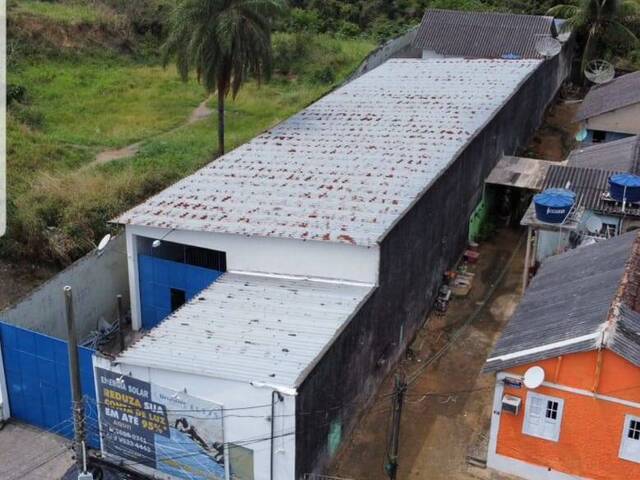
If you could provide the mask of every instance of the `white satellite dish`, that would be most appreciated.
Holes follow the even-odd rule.
[[[161,240],[157,239],[152,242],[152,248],[157,248],[162,244]]]
[[[611,81],[615,75],[615,70],[612,64],[604,60],[597,59],[589,62],[585,68],[584,74],[587,79],[596,84],[602,84]]]
[[[585,227],[589,233],[594,234],[598,234],[602,230],[603,224],[602,220],[598,216],[593,215],[588,218],[585,223]]]
[[[537,366],[533,366],[526,371],[524,377],[524,382],[525,386],[529,389],[535,389],[542,385],[544,381],[545,377],[545,371],[541,367]]]
[[[541,55],[546,58],[550,58],[555,56],[560,53],[562,48],[562,44],[556,39],[549,35],[539,36],[536,41],[535,44],[536,51]]]
[[[110,234],[106,234],[100,241],[98,245],[97,246],[97,250],[101,252],[102,251],[106,248],[107,244],[109,243],[111,239],[111,235]]]

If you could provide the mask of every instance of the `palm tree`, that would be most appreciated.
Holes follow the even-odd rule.
[[[195,71],[198,80],[209,94],[217,93],[218,125],[218,147],[220,156],[224,154],[224,140],[225,124],[224,120],[225,100],[229,93],[235,98],[243,83],[249,76],[253,76],[259,82],[270,77],[272,66],[271,31],[272,22],[285,8],[284,0],[179,0],[172,14],[169,34],[166,42],[163,46],[163,61],[165,68],[171,59],[175,59],[178,71],[182,79],[186,81],[191,70]]]
[[[638,0],[574,0],[574,3],[557,5],[548,10],[547,14],[567,19],[562,28],[565,31],[573,31],[585,41],[582,47],[581,69],[583,73],[588,62],[597,56],[605,54],[608,49],[623,46],[633,47],[638,44],[638,37],[625,25],[638,16]]]

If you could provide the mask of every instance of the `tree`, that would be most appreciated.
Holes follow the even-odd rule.
[[[566,19],[566,23],[562,26],[564,31],[573,30],[582,40],[582,49],[581,70],[583,73],[588,62],[597,56],[603,55],[617,48],[621,45],[628,49],[638,44],[638,37],[626,26],[630,21],[638,16],[638,5],[637,0],[577,0],[572,4],[565,4],[557,5],[548,10],[548,14]]]
[[[167,40],[163,46],[163,61],[165,66],[174,58],[181,78],[186,82],[190,71],[194,70],[198,80],[209,94],[217,93],[218,125],[218,140],[219,154],[223,156],[225,149],[224,140],[225,124],[224,120],[225,100],[229,93],[235,98],[243,83],[251,75],[259,82],[270,77],[272,66],[271,27],[274,20],[285,8],[284,0],[179,0],[172,14],[169,25],[170,29]]]

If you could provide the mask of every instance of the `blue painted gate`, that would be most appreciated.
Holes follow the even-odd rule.
[[[139,284],[141,304],[142,325],[143,329],[149,329],[157,325],[172,312],[171,299],[171,290],[176,289],[184,292],[186,301],[190,300],[214,282],[224,272],[145,255],[138,255]]]
[[[67,342],[56,338],[8,324],[0,322],[0,338],[11,416],[26,423],[69,437],[73,436],[72,410]],[[95,388],[92,360],[93,350],[82,347],[78,347],[82,390],[85,399],[85,412],[87,420],[87,443],[94,448],[99,448],[99,442]]]

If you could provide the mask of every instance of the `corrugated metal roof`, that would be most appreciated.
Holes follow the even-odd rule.
[[[543,186],[543,190],[550,188],[567,188],[576,193],[576,203],[579,205],[591,210],[604,211],[608,206],[601,196],[609,190],[608,181],[609,177],[616,172],[605,170],[590,168],[581,168],[566,166],[553,165],[549,167]]]
[[[245,382],[263,382],[286,387],[295,387],[302,381],[306,371],[347,323],[374,287],[301,280],[293,280],[241,274],[226,273],[193,300],[179,309],[118,356],[115,361],[132,365],[137,365]]]
[[[548,170],[543,186],[543,190],[549,188],[567,188],[576,193],[576,201],[577,205],[594,211],[617,216],[623,215],[636,217],[640,216],[640,209],[632,205],[627,205],[623,212],[622,205],[604,197],[609,190],[608,181],[611,175],[622,172],[611,171],[592,168],[583,168],[567,166],[551,165]]]
[[[500,58],[506,54],[515,54],[525,58],[541,58],[535,47],[536,40],[542,35],[550,35],[555,36],[556,32],[553,17],[484,12],[470,12],[429,9],[424,15],[414,46],[422,50],[436,51],[439,55],[484,58]]]
[[[627,266],[638,274],[638,232],[631,232],[593,245],[579,248],[546,260],[528,288],[521,302],[503,332],[487,362],[485,370],[496,371],[565,354],[596,349],[607,336],[601,335],[610,319],[613,304],[618,297]],[[634,337],[632,348],[628,342],[624,326],[638,332],[635,320],[621,320],[617,330],[615,322],[611,324],[614,328],[605,345],[639,366],[640,338]]]
[[[640,173],[640,136],[633,136],[622,139],[604,143],[596,144],[581,148],[576,149],[571,152],[567,160],[569,166],[583,168],[595,168],[621,172]]]
[[[539,60],[480,60],[446,59],[431,61],[399,59],[390,61],[328,95],[300,113],[179,182],[118,218],[120,223],[187,230],[339,242],[369,246],[374,245],[421,194],[448,166],[472,137],[493,116],[519,85],[539,64]]]
[[[581,121],[599,115],[632,105],[640,102],[640,71],[638,71],[618,77],[609,83],[592,87],[582,103],[576,117],[576,121]]]
[[[532,158],[511,156],[506,155],[501,158],[485,181],[488,184],[500,185],[536,191],[541,190],[548,168],[556,162],[554,162]]]

